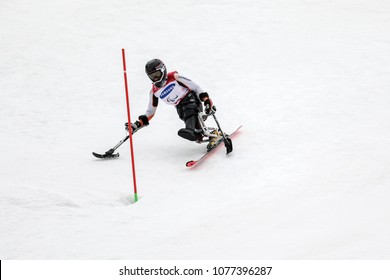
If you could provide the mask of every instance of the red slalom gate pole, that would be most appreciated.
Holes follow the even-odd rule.
[[[129,99],[128,86],[126,68],[125,49],[122,49],[123,70],[124,74],[125,91],[126,95],[126,99],[127,111],[129,128],[131,129],[131,121],[130,104]],[[138,200],[137,188],[136,179],[135,165],[134,154],[132,132],[133,131],[129,130],[130,148],[131,160],[132,164],[133,186],[134,184],[134,199],[136,203]]]

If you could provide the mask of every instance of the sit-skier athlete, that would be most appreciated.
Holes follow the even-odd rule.
[[[157,110],[159,99],[170,105],[174,105],[180,118],[185,124],[185,128],[178,130],[178,135],[188,140],[200,143],[209,141],[208,148],[209,150],[216,141],[223,137],[216,129],[209,130],[204,123],[208,115],[215,112],[216,109],[208,93],[204,91],[201,87],[191,80],[179,74],[175,71],[168,73],[165,65],[160,59],[152,59],[145,65],[145,71],[152,83],[152,87],[149,98],[149,103],[145,114],[138,117],[138,120],[131,124],[131,131],[134,133],[143,127],[147,126]],[[199,113],[203,113],[203,108],[202,103],[203,102],[205,115],[201,117]],[[129,130],[128,123],[125,123],[126,130]],[[203,137],[207,137],[206,141]]]

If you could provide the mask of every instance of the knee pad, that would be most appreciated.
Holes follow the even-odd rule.
[[[182,119],[184,121],[190,117],[192,116],[196,116],[198,113],[198,105],[196,102],[192,102],[190,103],[180,104],[175,108],[177,108],[177,112],[181,120]]]

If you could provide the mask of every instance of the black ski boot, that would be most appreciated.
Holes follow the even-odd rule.
[[[198,124],[197,116],[193,115],[191,116],[185,120],[185,125],[186,127],[181,129],[178,131],[178,135],[186,139],[192,141],[196,141],[203,137],[202,136],[198,131],[199,130],[195,128],[199,125]]]
[[[178,131],[178,135],[188,140],[192,141],[196,141],[198,138],[198,137],[194,130],[188,129],[190,128],[183,128]]]

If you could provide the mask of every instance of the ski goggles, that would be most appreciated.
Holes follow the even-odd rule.
[[[162,80],[163,76],[163,73],[165,69],[164,65],[163,67],[162,67],[158,69],[154,72],[150,73],[148,73],[148,77],[154,82],[158,82]]]

